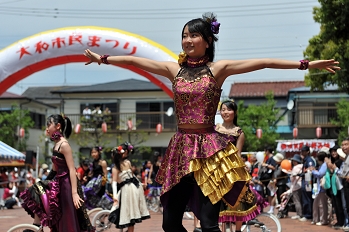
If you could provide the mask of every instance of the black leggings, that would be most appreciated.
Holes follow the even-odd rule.
[[[210,201],[209,198],[204,196],[196,182],[191,173],[181,179],[181,181],[176,185],[166,194],[171,194],[167,197],[169,197],[166,209],[164,209],[163,216],[163,223],[162,227],[165,232],[186,232],[187,230],[182,226],[183,215],[185,211],[186,206],[194,191],[198,191],[199,195],[199,213],[198,218],[200,218],[201,228],[203,232],[220,232],[218,224],[219,213],[220,209],[220,202],[213,205]]]

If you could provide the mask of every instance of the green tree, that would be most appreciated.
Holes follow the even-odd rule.
[[[276,108],[276,102],[274,99],[273,92],[266,93],[266,102],[260,105],[255,105],[251,104],[244,108],[243,101],[239,101],[238,106],[238,126],[242,128],[244,132],[245,136],[244,151],[253,151],[264,150],[264,146],[275,146],[275,141],[281,137],[276,131],[277,128],[276,123],[279,117],[279,113],[280,109]],[[256,136],[256,130],[259,128],[263,130],[262,138],[258,139]]]
[[[315,21],[321,25],[320,29],[320,33],[309,40],[309,44],[304,53],[305,58],[310,60],[325,59],[337,59],[340,63],[341,71],[337,71],[335,75],[327,72],[328,71],[311,69],[305,77],[306,85],[311,87],[312,90],[322,90],[327,86],[337,84],[340,91],[349,93],[349,76],[347,72],[349,68],[349,0],[335,0],[331,1],[323,0],[319,0],[321,7],[314,7],[313,12]]]
[[[7,112],[0,112],[0,125],[1,131],[0,136],[0,140],[9,145],[21,151],[25,151],[27,146],[26,143],[29,137],[29,131],[28,129],[34,126],[34,121],[31,119],[29,111],[20,109],[18,105],[12,105],[11,110]],[[19,134],[19,128],[25,128],[25,134],[24,138],[20,138],[18,134]]]
[[[337,126],[339,129],[338,141],[341,142],[344,138],[348,137],[349,117],[349,113],[348,115],[349,109],[349,101],[345,99],[342,99],[336,104],[337,108],[337,118],[333,119],[331,119],[331,123]]]

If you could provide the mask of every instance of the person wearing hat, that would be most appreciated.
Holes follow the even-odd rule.
[[[41,166],[41,168],[39,174],[39,178],[42,180],[46,180],[48,173],[48,165],[45,163],[44,162]]]
[[[273,156],[273,160],[275,161],[276,165],[273,175],[273,181],[277,189],[276,194],[276,199],[275,196],[273,200],[271,206],[275,206],[275,200],[277,199],[279,204],[282,202],[281,197],[282,193],[283,193],[287,190],[288,174],[282,171],[281,163],[284,159],[284,155],[280,153],[278,153]],[[284,212],[283,216],[287,216],[288,212],[288,208],[286,205],[286,207],[283,212]],[[273,213],[272,207],[268,213]]]
[[[337,145],[335,145],[329,149],[330,154],[331,156],[330,155],[330,160],[331,162],[329,163],[333,164],[329,166],[329,168],[334,169],[335,167],[335,163],[338,161],[340,161],[339,156],[337,152],[337,149],[341,148]],[[338,166],[340,166],[339,164]]]
[[[292,198],[295,205],[296,213],[296,215],[291,217],[291,219],[300,219],[302,216],[302,200],[301,202],[302,196],[302,192],[301,188],[302,182],[302,178],[298,174],[302,173],[302,169],[303,165],[301,156],[299,154],[295,154],[292,158],[291,160],[292,164],[293,167],[291,172],[290,181],[291,182],[290,189],[284,194],[292,193]]]
[[[304,222],[310,219],[311,220],[313,216],[312,210],[313,206],[312,189],[312,181],[311,172],[309,168],[311,167],[315,167],[316,165],[314,160],[311,156],[310,151],[310,147],[306,145],[304,145],[301,149],[301,156],[303,160],[303,169],[301,174],[300,175],[302,179],[302,185],[301,189],[302,193],[302,210],[303,216],[299,220]]]

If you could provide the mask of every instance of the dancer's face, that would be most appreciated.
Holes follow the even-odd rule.
[[[223,103],[220,111],[221,116],[224,121],[228,123],[233,122],[235,115],[235,114],[234,110],[233,110],[229,108],[224,104]]]
[[[99,153],[96,149],[92,149],[91,154],[92,158],[96,160],[99,158]]]
[[[46,127],[46,135],[50,137],[51,137],[51,135],[55,132],[60,130],[60,124],[58,123],[57,125],[54,123],[52,118],[51,117],[51,121],[48,121]]]
[[[184,29],[182,37],[182,48],[183,50],[189,57],[194,58],[199,58],[205,55],[206,49],[207,47],[208,49],[208,44],[199,33],[196,32],[190,33],[187,25]]]

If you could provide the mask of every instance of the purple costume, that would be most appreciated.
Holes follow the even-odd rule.
[[[183,65],[173,82],[174,103],[177,121],[179,127],[177,133],[171,138],[162,164],[157,174],[156,181],[162,185],[161,200],[165,209],[168,201],[168,193],[172,187],[179,183],[182,177],[194,172],[194,177],[203,194],[209,198],[212,204],[217,204],[222,199],[230,205],[234,206],[248,188],[246,184],[251,178],[249,174],[245,169],[245,165],[237,153],[237,149],[230,141],[229,136],[217,132],[214,128],[214,121],[221,93],[221,90],[208,67],[205,63],[203,66],[189,68]],[[208,128],[200,129],[186,129],[180,128],[182,124],[205,124]],[[195,214],[199,215],[197,207],[198,203],[194,193],[188,204]]]
[[[245,222],[255,218],[260,213],[262,208],[266,207],[268,204],[260,195],[259,193],[250,186],[249,187],[241,199],[239,199],[238,203],[234,205],[234,207],[224,204],[224,206],[220,213],[219,222],[232,222],[241,221]],[[226,134],[234,145],[236,145],[239,137],[243,132],[240,127],[236,127],[232,129],[232,133]],[[217,124],[215,129],[220,132],[221,128],[221,124]]]
[[[53,163],[57,172],[54,180],[40,181],[24,191],[20,194],[20,198],[23,199],[22,207],[34,218],[35,213],[40,218],[42,226],[49,226],[53,232],[70,232],[91,231],[95,231],[91,224],[84,204],[78,209],[75,208],[72,197],[72,187],[70,181],[69,169],[63,154],[59,152],[59,147],[57,151],[53,151],[52,160]],[[78,194],[83,200],[83,195],[81,186],[78,186]],[[77,182],[79,184],[78,179]]]

